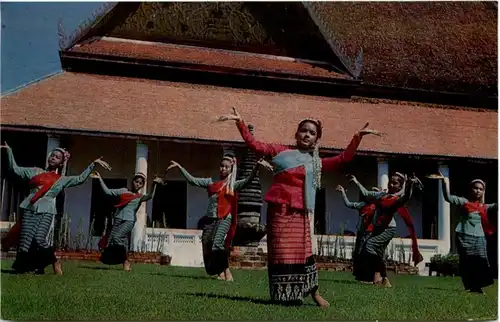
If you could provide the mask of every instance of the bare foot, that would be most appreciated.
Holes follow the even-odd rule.
[[[63,275],[62,266],[60,261],[58,261],[52,265],[53,269],[53,270],[55,274],[60,276]]]
[[[124,270],[127,271],[131,271],[131,266],[130,262],[126,261],[125,261],[123,265]]]
[[[320,307],[325,308],[330,306],[329,302],[328,302],[320,295],[318,291],[316,291],[313,295],[312,293],[312,297],[315,303]]]
[[[224,273],[225,276],[225,280],[229,282],[233,282],[234,280],[232,274],[229,269],[230,268],[226,269]]]
[[[385,277],[380,285],[383,287],[388,288],[392,288],[392,286],[390,282],[387,277]]]
[[[378,284],[382,283],[383,279],[381,276],[380,272],[376,272],[374,276],[374,284]]]
[[[217,280],[226,280],[224,273],[223,271],[221,274],[217,276]]]

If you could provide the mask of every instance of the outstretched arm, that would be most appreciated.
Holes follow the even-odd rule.
[[[252,170],[252,172],[245,178],[234,182],[234,190],[236,191],[241,189],[247,185],[249,183],[250,183],[257,173],[259,166],[259,164],[256,164]]]
[[[343,192],[342,195],[344,203],[347,208],[354,209],[358,210],[362,208],[365,204],[364,202],[353,202],[349,201],[349,200],[345,192]]]
[[[7,145],[5,145],[8,159],[7,158],[8,169],[14,173],[16,175],[22,179],[28,180],[42,171],[41,169],[33,167],[19,167],[16,162],[11,148]]]
[[[445,201],[449,202],[449,203],[461,206],[465,204],[468,200],[464,198],[453,195],[450,194],[450,186],[449,179],[445,177],[442,177],[441,180],[442,191]]]
[[[326,158],[322,159],[322,171],[331,171],[336,169],[340,166],[349,162],[352,160],[359,145],[363,136],[368,135],[373,135],[382,136],[382,133],[372,129],[368,128],[369,124],[370,123],[366,123],[354,136],[351,141],[347,148],[339,155],[334,157]]]
[[[356,151],[359,146],[362,136],[357,132],[353,137],[350,143],[346,149],[340,154],[336,156],[332,157],[322,158],[322,171],[332,171],[349,162],[353,159]]]
[[[80,175],[76,176],[70,176],[66,177],[66,181],[65,186],[67,188],[83,184],[88,178],[91,174],[95,167],[95,162],[92,162]]]
[[[156,193],[156,187],[158,184],[158,182],[154,181],[153,182],[153,188],[152,188],[150,193],[146,194],[145,195],[141,197],[141,202],[150,200],[154,198]]]
[[[353,202],[349,201],[348,197],[347,197],[345,189],[340,185],[338,185],[336,189],[336,190],[340,192],[343,199],[344,203],[347,208],[354,209],[358,210],[362,208],[365,204],[364,202]]]
[[[260,166],[264,167],[271,171],[272,171],[272,165],[271,165],[266,161],[264,159],[260,159],[256,164],[252,170],[252,171],[248,177],[244,179],[235,181],[234,188],[235,191],[239,190],[246,186],[257,174],[258,170]]]
[[[106,185],[104,181],[98,172],[93,172],[95,173],[90,176],[93,178],[94,178],[98,179],[101,187],[105,195],[109,196],[113,196],[115,197],[120,196],[124,189],[109,189]]]
[[[198,178],[191,175],[186,169],[179,165],[178,166],[178,167],[181,173],[189,184],[193,186],[205,188],[212,184],[213,182],[212,178]]]
[[[355,183],[358,187],[363,197],[368,198],[372,198],[377,199],[381,197],[381,196],[385,194],[385,192],[381,191],[369,191],[357,180],[355,176],[351,176],[350,179],[351,182]]]
[[[264,143],[256,140],[252,134],[243,120],[236,121],[237,126],[242,138],[250,149],[260,156],[264,156],[273,157],[282,151],[286,150],[288,148],[282,145]]]

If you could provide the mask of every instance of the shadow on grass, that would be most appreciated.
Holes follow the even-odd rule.
[[[432,290],[442,291],[449,292],[458,292],[465,293],[466,291],[462,289],[452,289],[448,288],[432,287],[425,286],[421,288]]]
[[[20,274],[12,269],[1,269],[1,273],[3,274],[7,274],[18,275]]]
[[[85,266],[81,266],[79,267],[85,269],[102,270],[109,270],[112,268],[110,267],[94,266],[87,266],[83,265]]]
[[[202,280],[216,280],[218,279],[207,276],[202,276],[184,275],[172,275],[168,273],[158,272],[154,272],[152,273],[148,273],[146,274],[161,276],[166,276],[170,277],[187,279]]]
[[[328,279],[324,279],[320,278],[319,281],[322,282],[329,282],[339,284],[350,284],[365,285],[360,282],[355,280],[344,280]]]
[[[198,292],[194,293],[184,293],[187,295],[201,297],[218,298],[231,300],[244,302],[248,302],[256,304],[267,305],[280,305],[277,303],[273,302],[270,300],[265,300],[247,297],[237,296],[232,296],[210,293],[205,293]],[[309,303],[307,304],[302,304],[302,306],[317,306]],[[289,306],[293,306],[295,305],[291,305]]]

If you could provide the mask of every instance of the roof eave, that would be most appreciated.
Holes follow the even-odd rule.
[[[229,68],[224,68],[195,64],[132,59],[123,57],[105,56],[100,57],[83,55],[66,51],[60,51],[62,68],[67,71],[90,74],[103,74],[113,76],[128,77],[163,80],[185,83],[211,85],[225,87],[271,91],[282,93],[297,93],[316,96],[350,98],[355,92],[360,81],[349,79],[319,77],[267,72],[242,70]]]
[[[246,146],[244,142],[240,141],[233,141],[183,137],[163,136],[118,132],[93,131],[74,129],[53,128],[41,126],[33,126],[6,124],[1,124],[1,131],[11,131],[26,132],[43,133],[61,135],[76,135],[96,137],[115,138],[150,141],[183,143],[186,144],[197,144],[242,147]],[[412,158],[433,160],[440,161],[461,160],[466,159],[476,162],[497,162],[498,159],[474,156],[429,155],[420,154],[389,152],[383,152],[364,149],[366,150],[358,150],[356,154],[362,156],[385,158],[391,158],[403,156]],[[322,147],[319,151],[326,154],[331,153],[337,153],[343,151],[343,148],[334,148]]]

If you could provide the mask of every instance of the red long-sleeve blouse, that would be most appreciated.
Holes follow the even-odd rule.
[[[287,205],[292,208],[301,210],[305,209],[304,202],[304,191],[305,171],[305,167],[298,167],[278,173],[274,175],[272,184],[265,196],[264,200],[269,203],[280,204]],[[249,148],[255,152],[260,157],[274,157],[281,152],[292,149],[284,145],[274,144],[269,144],[257,141],[243,121],[238,121],[237,126],[243,139]],[[341,154],[333,157],[322,158],[322,172],[332,171],[349,162],[352,160],[361,141],[361,136],[357,134],[352,139],[349,145]]]

